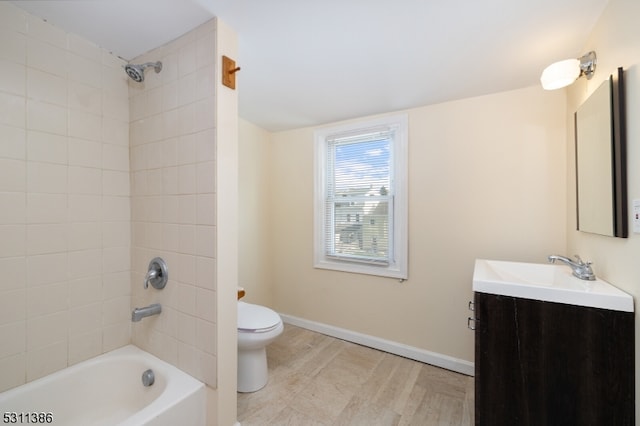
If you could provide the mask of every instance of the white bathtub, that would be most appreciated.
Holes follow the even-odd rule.
[[[17,424],[35,423],[70,426],[107,425],[133,426],[144,425],[165,426],[183,425],[198,426],[205,425],[205,385],[173,366],[133,346],[129,345],[78,364],[0,394],[0,424],[10,423]],[[142,372],[151,368],[155,375],[155,383],[147,388],[142,383]]]

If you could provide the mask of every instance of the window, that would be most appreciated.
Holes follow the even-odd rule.
[[[337,127],[321,129],[315,132],[315,213],[314,218],[315,236],[315,267],[351,272],[401,278],[407,278],[407,118],[405,114]]]

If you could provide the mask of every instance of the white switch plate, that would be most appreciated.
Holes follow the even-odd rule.
[[[633,200],[633,232],[636,233],[640,233],[640,199],[637,199]]]

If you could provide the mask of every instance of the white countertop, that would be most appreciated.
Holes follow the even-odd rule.
[[[501,295],[581,306],[629,312],[634,312],[634,304],[633,297],[605,281],[600,279],[593,281],[582,280],[573,276],[571,268],[567,265],[555,264],[543,264],[476,259],[473,278],[473,291]]]

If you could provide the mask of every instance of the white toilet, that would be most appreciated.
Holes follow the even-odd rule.
[[[274,341],[283,331],[283,324],[279,315],[274,311],[266,307],[238,301],[238,354],[237,391],[242,392],[253,392],[262,388],[267,384],[268,376],[266,346]]]

